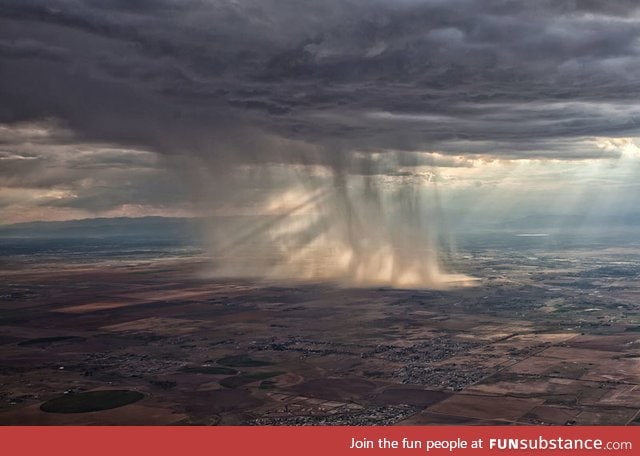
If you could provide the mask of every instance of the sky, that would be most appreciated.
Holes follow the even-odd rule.
[[[538,213],[634,213],[640,152],[640,10],[635,0],[472,1],[468,0],[158,0],[0,0],[0,223],[120,216],[289,213],[324,187],[399,193],[410,187],[429,194],[427,210],[486,221]],[[352,202],[331,212],[336,217],[351,209]],[[399,200],[385,195],[385,211]]]

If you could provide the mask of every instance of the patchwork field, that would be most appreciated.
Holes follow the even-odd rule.
[[[214,280],[202,277],[202,259],[188,258],[140,262],[118,262],[3,268],[0,289],[0,424],[194,424],[315,425],[415,424],[428,425],[457,424],[637,424],[640,405],[640,324],[635,289],[639,284],[631,270],[623,288],[607,289],[606,278],[598,277],[600,294],[574,285],[611,257],[584,260],[580,270],[542,267],[524,272],[513,258],[511,266],[486,255],[469,261],[466,273],[484,276],[477,286],[443,291],[353,288],[316,283],[283,285],[235,280]]]

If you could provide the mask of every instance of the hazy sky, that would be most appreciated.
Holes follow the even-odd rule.
[[[446,210],[502,216],[508,212],[579,212],[595,206],[615,212],[634,212],[637,189],[640,125],[640,13],[635,0],[470,1],[370,0],[160,0],[0,0],[0,222],[124,215],[189,215],[208,211],[200,202],[209,196],[217,202],[209,209],[225,213],[270,209],[251,203],[257,194],[285,191],[292,175],[321,180],[324,168],[349,175],[371,175],[393,187],[414,178],[439,190]]]

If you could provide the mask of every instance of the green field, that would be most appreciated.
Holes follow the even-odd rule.
[[[142,393],[126,390],[105,390],[103,391],[95,391],[76,393],[72,393],[52,399],[39,406],[42,411],[52,413],[81,413],[92,412],[111,409],[124,406],[138,401],[144,397]]]
[[[232,367],[254,367],[267,366],[273,364],[273,363],[269,361],[256,359],[252,358],[247,355],[238,355],[234,356],[229,356],[219,359],[217,362],[222,365]]]
[[[263,380],[277,376],[282,374],[285,372],[260,372],[256,373],[250,373],[242,374],[237,376],[224,378],[218,383],[221,385],[228,388],[236,388],[259,380]]]
[[[44,346],[59,342],[77,342],[84,341],[85,338],[77,336],[57,336],[51,337],[39,338],[31,339],[24,341],[18,343],[19,346]]]
[[[234,375],[238,373],[238,371],[227,367],[211,366],[192,366],[190,367],[184,367],[181,371],[188,373],[197,373],[215,375]]]

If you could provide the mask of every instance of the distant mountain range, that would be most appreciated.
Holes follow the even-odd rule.
[[[151,216],[136,218],[123,217],[111,218],[97,218],[65,221],[45,222],[31,222],[0,226],[0,238],[80,238],[131,237],[176,238],[195,238],[202,232],[203,226],[216,222],[222,224],[242,222],[245,226],[266,221],[267,216],[242,216],[202,218],[179,218]],[[549,230],[577,229],[581,228],[601,230],[607,228],[627,228],[640,227],[640,214],[613,216],[600,216],[569,214],[536,214],[508,220],[474,224],[475,229],[496,231]],[[468,231],[468,227],[457,227]],[[456,229],[455,222],[450,228]]]
[[[65,221],[43,222],[31,222],[0,226],[0,237],[41,238],[71,238],[78,237],[82,238],[121,237],[137,237],[172,238],[191,237],[197,231],[198,219],[150,216],[137,218],[122,217],[112,218],[97,218]]]
[[[640,226],[640,214],[612,215],[570,214],[534,214],[526,216],[496,223],[496,227],[519,230],[524,229],[538,229],[591,228],[595,229],[610,228],[622,228]]]

